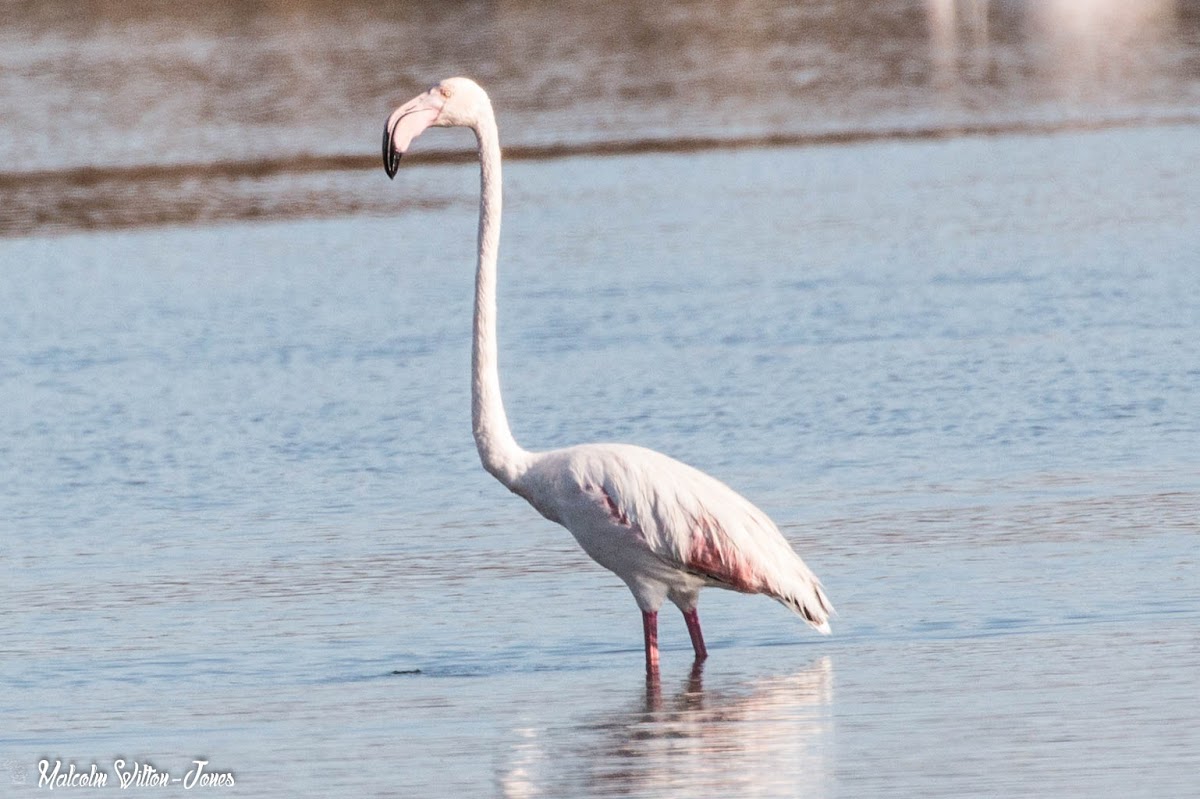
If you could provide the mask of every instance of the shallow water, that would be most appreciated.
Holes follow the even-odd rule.
[[[471,165],[412,163],[390,184],[380,171],[282,172],[253,187],[275,203],[262,221],[165,227],[109,219],[89,233],[71,223],[0,239],[0,681],[0,785],[15,796],[36,793],[40,759],[105,771],[116,791],[115,760],[148,762],[181,778],[197,758],[237,779],[221,795],[296,796],[1186,796],[1200,767],[1200,587],[1196,559],[1200,489],[1196,410],[1200,405],[1200,188],[1196,126],[1156,124],[1066,130],[518,160],[508,164],[500,297],[502,377],[517,440],[536,449],[594,440],[627,440],[660,449],[718,475],[768,511],[824,581],[839,612],[830,638],[817,637],[773,601],[710,590],[700,603],[712,657],[695,672],[682,620],[663,612],[663,680],[648,686],[642,673],[640,619],[626,588],[478,467],[469,429],[468,366],[476,175]],[[394,213],[305,210],[291,195],[389,197]],[[418,142],[434,150],[455,136],[433,131]],[[516,136],[532,117],[516,108]]]

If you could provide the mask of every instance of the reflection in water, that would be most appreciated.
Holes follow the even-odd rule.
[[[648,677],[644,693],[630,709],[607,714],[563,731],[522,728],[512,730],[510,752],[498,778],[502,795],[511,798],[534,796],[657,796],[820,795],[828,788],[833,667],[829,656],[794,674],[756,680],[733,688],[706,688],[700,663],[676,690],[664,690],[659,681]]]
[[[929,46],[933,85],[941,94],[953,93],[954,89],[965,83],[978,83],[986,80],[989,61],[987,0],[926,0],[926,10],[929,33]]]
[[[992,3],[988,0],[925,0],[932,84],[942,97],[964,107],[978,106],[985,100],[996,100],[986,94],[986,89],[1024,87],[1021,92],[1029,101],[1107,105],[1149,100],[1161,101],[1169,95],[1164,77],[1179,67],[1170,63],[1187,47],[1179,39],[1180,20],[1176,0],[1051,0],[1022,4]]]
[[[1161,58],[1162,48],[1176,33],[1177,15],[1176,0],[1045,0],[1029,7],[1030,35],[1040,42],[1041,67],[1045,72],[1045,80],[1067,100],[1083,100],[1101,91],[1114,89],[1134,93],[1152,88],[1159,65],[1155,53]]]

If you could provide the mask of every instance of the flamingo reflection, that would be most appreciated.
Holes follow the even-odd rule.
[[[583,720],[565,730],[522,728],[514,731],[515,743],[498,776],[502,795],[511,799],[535,796],[821,795],[830,786],[832,725],[830,714],[833,671],[831,658],[824,656],[799,672],[738,682],[716,677],[716,686],[705,687],[704,664],[698,662],[673,691],[655,677],[647,677],[644,690],[629,708]]]
[[[1164,70],[1158,59],[1174,50],[1165,44],[1177,33],[1180,0],[1046,0],[1017,4],[993,3],[988,0],[925,0],[931,83],[949,100],[974,106],[987,100],[986,88],[1027,80],[1041,94],[1068,100],[1122,93],[1152,93]],[[1025,57],[1014,62],[1004,42],[1014,36],[1024,41]]]

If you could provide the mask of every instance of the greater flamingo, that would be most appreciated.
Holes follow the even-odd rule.
[[[698,591],[707,586],[768,595],[795,611],[817,630],[828,635],[831,608],[820,583],[763,511],[718,480],[658,452],[627,444],[589,444],[546,452],[526,452],[512,436],[502,402],[497,362],[496,277],[501,211],[501,155],[497,127],[489,97],[474,81],[462,77],[447,79],[396,109],[387,120],[383,141],[385,173],[393,179],[411,142],[427,127],[468,126],[476,135],[481,165],[481,183],[472,360],[472,409],[474,436],[484,468],[548,519],[568,528],[587,555],[625,581],[642,612],[647,673],[658,673],[657,612],[667,598],[683,612],[698,663],[708,657],[697,613]]]

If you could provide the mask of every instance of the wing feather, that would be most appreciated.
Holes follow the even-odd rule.
[[[819,582],[766,514],[723,483],[694,468],[656,452],[627,445],[601,445],[592,448],[577,470],[579,485],[607,513],[613,523],[633,530],[650,550],[673,567],[702,577],[711,582],[740,592],[769,594],[788,606],[824,633],[828,628],[827,619],[832,610]]]

